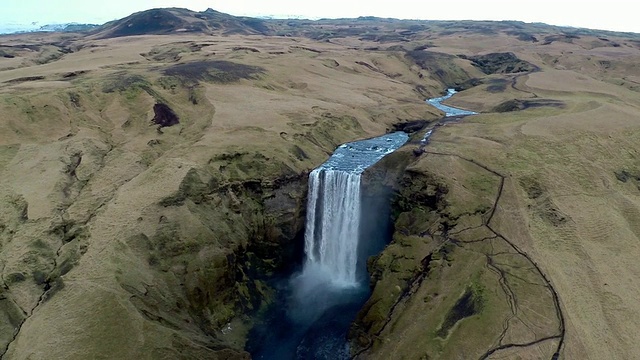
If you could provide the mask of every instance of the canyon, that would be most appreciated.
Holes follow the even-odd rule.
[[[515,22],[429,21],[366,18],[330,20],[265,20],[230,16],[212,10],[154,9],[85,32],[0,35],[0,351],[3,359],[141,358],[146,359],[249,359],[255,351],[251,341],[263,319],[282,317],[276,308],[290,275],[300,271],[320,252],[305,253],[310,179],[318,180],[314,171],[344,144],[403,131],[408,142],[360,174],[362,209],[382,209],[360,223],[380,225],[362,230],[367,238],[385,238],[361,263],[366,295],[347,324],[348,357],[359,359],[421,358],[635,358],[640,350],[633,336],[640,317],[637,256],[640,212],[639,128],[640,35]],[[458,92],[443,104],[477,113],[466,117],[452,116],[424,101],[446,95],[449,88]]]

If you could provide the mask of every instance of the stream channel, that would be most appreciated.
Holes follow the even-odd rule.
[[[370,294],[366,262],[369,257],[379,253],[391,239],[390,206],[388,198],[378,199],[367,198],[361,194],[361,175],[366,169],[405,144],[409,136],[403,132],[396,132],[373,138],[340,145],[328,160],[310,173],[305,234],[305,258],[302,264],[290,277],[276,281],[275,286],[279,294],[274,306],[268,312],[261,323],[255,326],[250,333],[247,348],[254,359],[271,360],[316,359],[350,359],[347,335],[350,324]],[[445,112],[445,117],[471,115],[476,113],[447,106],[440,103],[457,93],[450,88],[445,96],[427,100],[429,104]],[[428,131],[422,141],[426,143],[432,131]]]

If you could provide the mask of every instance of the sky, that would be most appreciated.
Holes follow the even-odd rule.
[[[483,0],[386,0],[315,0],[191,0],[187,1],[169,0],[104,0],[100,1],[80,0],[0,0],[0,27],[9,27],[15,24],[25,24],[36,22],[40,25],[55,23],[77,22],[82,23],[102,23],[127,16],[134,12],[159,7],[182,7],[197,11],[202,11],[209,8],[234,15],[318,18],[373,16],[406,19],[451,20],[518,20],[526,22],[542,22],[547,24],[619,31],[627,31],[640,33],[640,25],[633,0],[583,1],[559,0],[513,0],[509,1]]]

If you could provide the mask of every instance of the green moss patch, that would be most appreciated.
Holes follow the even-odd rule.
[[[478,314],[483,310],[484,304],[484,299],[479,291],[474,291],[473,287],[468,287],[460,298],[456,302],[454,306],[448,312],[442,325],[437,331],[437,335],[442,338],[446,338],[448,336],[449,332],[457,323],[465,318]]]
[[[264,69],[260,67],[247,65],[223,60],[205,60],[179,64],[174,65],[164,70],[164,75],[171,76],[181,79],[185,83],[196,83],[200,81],[205,81],[217,83],[230,83],[238,81],[242,79],[254,79],[260,74],[265,73]]]

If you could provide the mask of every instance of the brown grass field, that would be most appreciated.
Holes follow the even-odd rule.
[[[186,32],[112,37],[109,29],[91,34],[41,33],[0,36],[0,72],[0,351],[3,359],[249,359],[244,347],[254,314],[269,305],[273,289],[253,270],[277,268],[276,254],[302,229],[307,172],[322,163],[340,143],[382,134],[398,123],[413,120],[436,121],[443,114],[423,102],[450,87],[465,89],[446,103],[481,113],[437,127],[423,155],[414,156],[412,143],[388,158],[408,163],[397,192],[409,202],[396,216],[394,241],[372,263],[379,275],[371,299],[361,311],[352,344],[358,359],[556,359],[640,359],[637,330],[640,319],[640,41],[640,35],[585,31],[568,36],[570,29],[517,23],[388,22],[373,20],[304,23],[292,28],[274,20],[268,33],[233,33],[228,27],[207,33]],[[520,72],[493,59],[496,73],[485,74],[477,62],[481,55],[508,52],[531,66]],[[153,112],[156,104],[165,104],[178,118],[179,124],[162,128],[153,121],[168,114]],[[466,295],[476,311],[460,320],[448,315]],[[448,190],[436,203],[415,201],[410,194],[431,194],[436,185]]]

